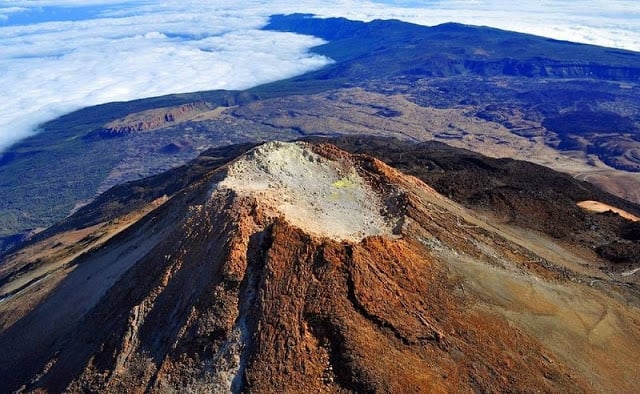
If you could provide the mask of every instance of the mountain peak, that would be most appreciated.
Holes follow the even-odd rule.
[[[413,176],[405,175],[370,156],[349,154],[332,145],[272,142],[262,145],[221,166],[204,172],[179,191],[142,209],[88,227],[57,233],[8,257],[3,268],[0,307],[0,371],[5,391],[82,392],[127,392],[145,390],[156,392],[407,392],[418,388],[426,392],[511,391],[576,392],[605,391],[628,392],[639,384],[634,369],[640,348],[636,292],[583,265],[580,257],[548,237],[484,218],[447,199]]]

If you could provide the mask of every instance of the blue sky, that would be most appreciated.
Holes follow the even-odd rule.
[[[106,11],[108,6],[103,6],[97,5],[95,6],[80,6],[68,7],[50,6],[33,8],[29,8],[22,10],[16,10],[13,12],[7,12],[1,20],[0,18],[0,24],[7,26],[24,25],[60,21],[74,21],[85,20],[100,17],[100,13]]]
[[[212,1],[186,0],[0,0],[0,86],[4,87],[0,100],[0,151],[37,130],[39,124],[63,114],[88,105],[182,92],[213,89],[241,89],[302,73],[326,65],[330,60],[308,53],[309,48],[322,42],[315,38],[260,30],[272,13],[308,12],[323,16],[342,16],[355,19],[395,18],[426,25],[433,25],[449,21],[497,27],[556,38],[636,50],[640,50],[640,10],[635,1],[567,1],[445,0],[439,1],[265,0]]]

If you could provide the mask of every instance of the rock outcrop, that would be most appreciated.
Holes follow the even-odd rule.
[[[104,138],[123,136],[131,133],[151,131],[165,127],[192,117],[203,112],[209,111],[213,108],[210,104],[203,102],[193,102],[174,107],[153,109],[131,114],[124,118],[113,121],[107,124],[99,131],[99,135]]]

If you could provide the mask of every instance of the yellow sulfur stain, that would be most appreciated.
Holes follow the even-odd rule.
[[[354,183],[350,180],[346,178],[341,178],[333,183],[332,185],[337,188],[350,188],[354,186]]]

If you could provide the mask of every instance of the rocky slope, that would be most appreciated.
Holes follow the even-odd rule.
[[[246,391],[251,392],[471,392],[475,391],[632,392],[640,387],[637,374],[640,333],[640,294],[635,286],[615,281],[571,250],[540,233],[485,219],[453,202],[413,176],[407,176],[369,156],[349,154],[328,144],[270,143],[204,173],[168,197],[157,199],[85,228],[79,223],[55,232],[7,257],[0,269],[0,373],[3,391],[88,392]]]

